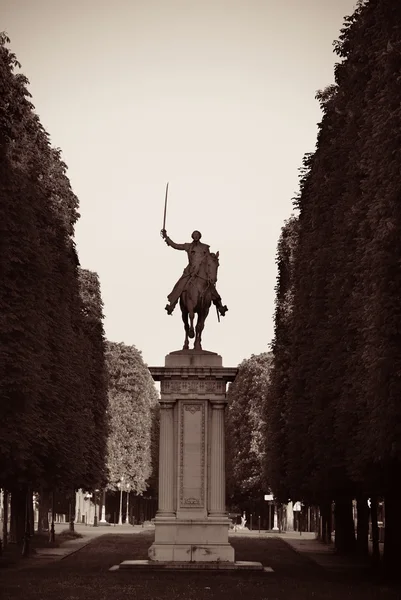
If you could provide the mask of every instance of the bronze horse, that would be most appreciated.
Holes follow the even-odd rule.
[[[219,265],[219,252],[215,253],[208,253],[203,260],[196,275],[192,276],[188,282],[180,297],[180,305],[185,331],[185,339],[183,349],[185,350],[189,349],[189,338],[195,338],[194,345],[194,350],[202,350],[201,339],[206,319],[208,315],[212,301],[212,290],[217,280],[217,273]],[[196,313],[198,315],[196,326],[194,331],[194,319]]]

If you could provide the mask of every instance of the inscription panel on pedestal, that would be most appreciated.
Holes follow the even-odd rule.
[[[205,438],[206,418],[205,411],[206,407],[204,402],[189,402],[182,401],[180,408],[180,459],[179,482],[179,492],[180,508],[203,508],[205,503],[205,462],[206,458],[205,454],[206,448]]]
[[[226,390],[226,385],[225,381],[219,380],[209,380],[205,379],[187,380],[178,379],[176,380],[172,379],[170,380],[165,380],[161,381],[161,392],[165,394],[175,393],[182,394],[225,394]]]

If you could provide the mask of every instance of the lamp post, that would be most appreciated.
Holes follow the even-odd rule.
[[[119,487],[120,493],[120,503],[119,518],[118,525],[122,525],[122,502],[123,486],[122,484],[124,480],[124,477],[121,477],[119,482],[117,484],[118,489]]]
[[[130,488],[130,484],[128,483],[126,484],[127,492],[127,497],[126,514],[126,524],[130,525],[129,524],[129,500]]]

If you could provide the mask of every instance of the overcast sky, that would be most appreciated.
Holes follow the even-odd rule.
[[[55,146],[62,149],[72,187],[79,198],[81,218],[75,230],[81,266],[99,273],[104,304],[106,334],[108,339],[136,345],[149,365],[163,365],[165,354],[182,348],[184,334],[179,306],[171,317],[164,310],[168,295],[188,261],[185,253],[168,248],[160,237],[166,181],[170,182],[166,231],[175,242],[188,242],[193,229],[199,229],[212,251],[220,251],[218,290],[230,310],[219,324],[214,309],[207,319],[202,348],[220,353],[226,366],[234,366],[251,355],[266,351],[272,339],[276,273],[275,254],[281,227],[292,211],[292,198],[298,187],[298,172],[304,153],[314,149],[320,112],[314,93],[332,82],[335,57],[331,43],[338,37],[344,16],[354,12],[354,0],[0,0],[0,30],[5,30],[30,85],[36,109]]]

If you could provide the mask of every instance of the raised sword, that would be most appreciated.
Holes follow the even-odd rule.
[[[169,184],[167,181],[165,196],[164,212],[163,223],[163,227],[161,231],[161,235],[164,239],[166,232],[166,228],[165,230],[166,224],[166,216],[167,206],[168,190]]]

